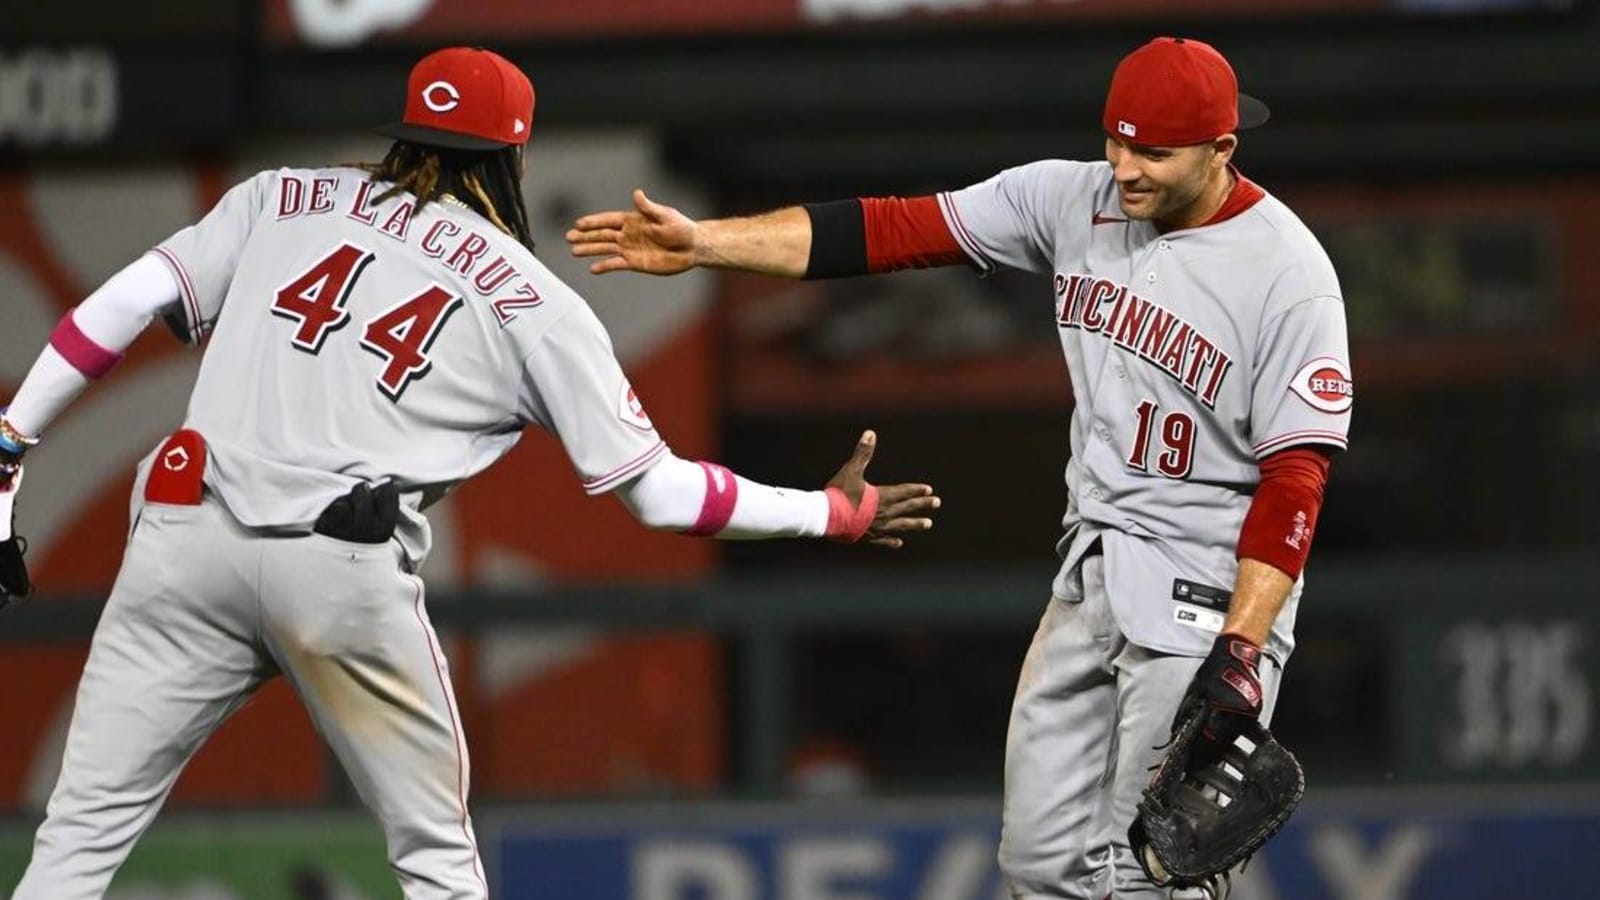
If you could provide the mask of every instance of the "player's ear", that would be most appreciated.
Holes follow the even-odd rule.
[[[1228,133],[1215,138],[1212,143],[1214,155],[1210,163],[1215,167],[1222,167],[1228,164],[1238,145],[1238,139],[1236,134]]]

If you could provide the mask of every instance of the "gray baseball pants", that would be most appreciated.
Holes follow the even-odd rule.
[[[92,900],[103,896],[115,872],[153,819],[184,765],[211,733],[268,678],[285,675],[386,833],[389,859],[407,900],[479,900],[488,894],[466,803],[470,768],[446,663],[423,604],[423,583],[403,570],[398,544],[353,544],[320,535],[268,536],[243,528],[210,496],[200,506],[146,505],[134,530],[117,581],[97,627],[79,688],[60,774],[28,866],[12,900]]]
[[[1107,596],[1102,555],[1086,556],[1067,583],[1077,596],[1050,599],[1020,673],[1007,737],[1003,823],[999,862],[1010,893],[1019,900],[1046,898],[1150,900],[1169,896],[1148,882],[1130,851],[1126,835],[1140,796],[1162,754],[1176,709],[1202,659],[1153,652],[1129,642],[1118,627]],[[1276,663],[1263,655],[1260,674],[1265,697],[1263,721],[1269,720],[1281,675]]]

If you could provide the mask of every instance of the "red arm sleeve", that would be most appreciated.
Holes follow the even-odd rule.
[[[1301,446],[1278,451],[1260,461],[1261,479],[1242,527],[1236,557],[1254,559],[1272,566],[1297,579],[1308,557],[1313,534],[1322,503],[1330,460],[1328,455],[1319,449]]]
[[[868,272],[875,273],[910,268],[924,268],[964,263],[967,258],[950,232],[934,196],[861,198],[864,223]]]

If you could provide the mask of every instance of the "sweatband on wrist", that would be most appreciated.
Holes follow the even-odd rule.
[[[815,279],[860,276],[868,273],[865,227],[862,202],[852,199],[809,204],[804,206],[811,220],[811,248],[804,279]]]
[[[702,461],[698,463],[705,475],[705,496],[697,521],[686,533],[692,536],[709,537],[717,535],[726,527],[733,514],[738,499],[738,483],[733,473],[727,467]]]
[[[857,542],[869,529],[877,514],[879,499],[877,486],[866,484],[860,504],[853,504],[845,493],[837,487],[826,487],[825,492],[829,505],[829,515],[825,537],[847,543]]]
[[[123,358],[123,354],[104,348],[83,333],[74,320],[73,311],[61,319],[50,338],[50,345],[70,364],[87,378],[97,379],[105,375]]]

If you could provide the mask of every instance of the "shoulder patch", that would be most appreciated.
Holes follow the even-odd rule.
[[[621,385],[618,403],[618,416],[623,422],[641,430],[649,431],[653,429],[653,424],[643,406],[642,402],[628,381],[624,380]]]
[[[1334,414],[1342,413],[1349,410],[1353,404],[1354,386],[1347,364],[1334,357],[1321,357],[1311,361],[1299,370],[1291,380],[1290,387],[1293,392],[1308,404],[1319,411]]]

